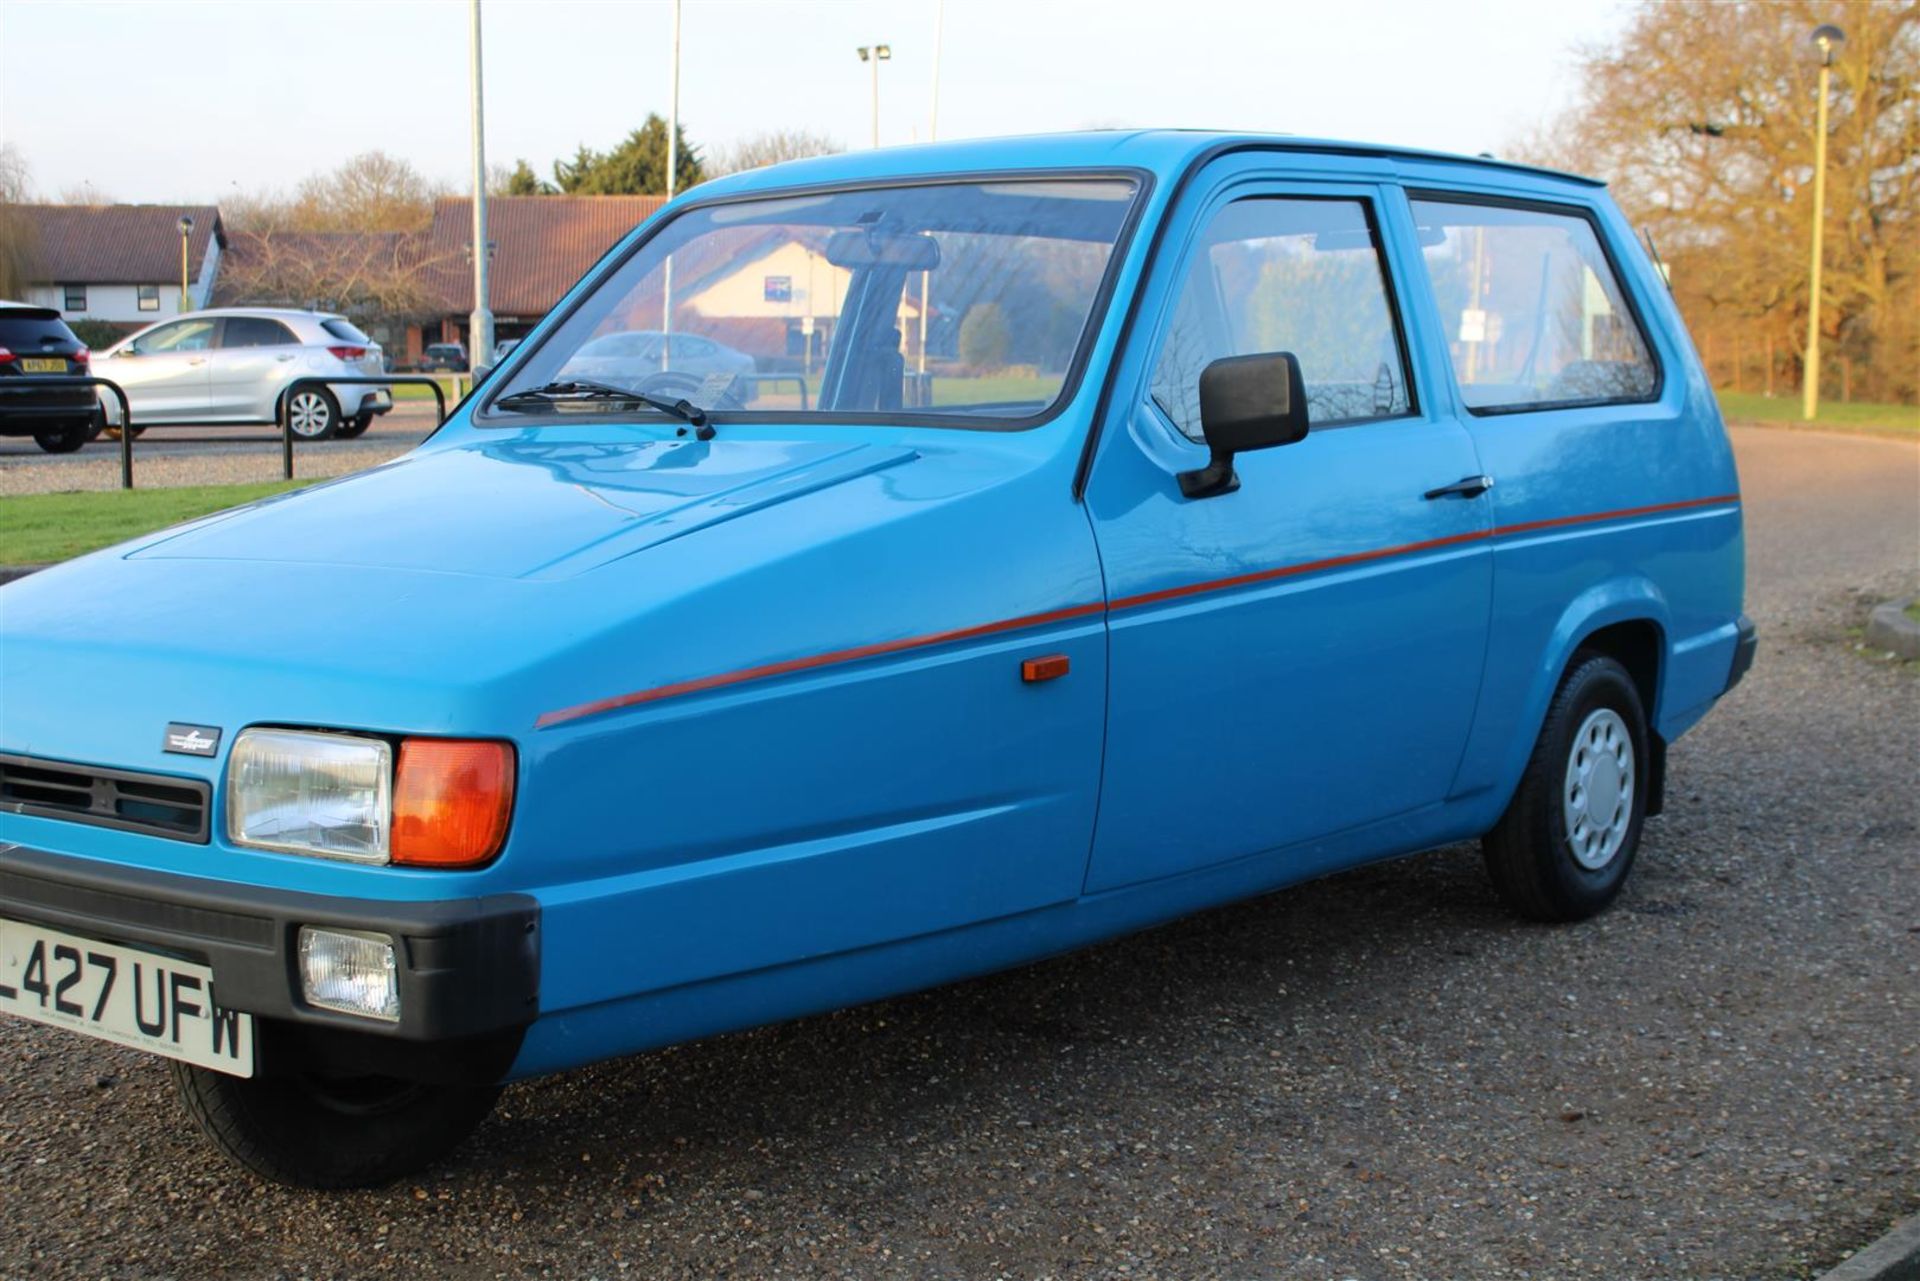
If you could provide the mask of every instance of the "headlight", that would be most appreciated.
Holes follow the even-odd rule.
[[[394,748],[386,739],[309,731],[258,728],[241,731],[229,756],[226,811],[228,838],[240,846],[371,863],[459,869],[475,868],[491,860],[504,844],[513,806],[516,756],[511,744],[495,740],[408,738],[399,740],[396,768]]]
[[[385,740],[281,729],[247,729],[235,739],[228,764],[227,824],[229,837],[236,845],[373,863],[388,862],[391,813],[392,750]]]

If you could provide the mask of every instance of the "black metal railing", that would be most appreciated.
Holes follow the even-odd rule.
[[[281,393],[278,408],[278,417],[282,437],[283,479],[294,479],[294,462],[293,401],[300,388],[307,386],[370,386],[425,385],[433,391],[438,411],[437,425],[444,424],[447,416],[446,394],[438,379],[427,375],[385,374],[354,376],[309,375],[294,379]]]
[[[111,380],[90,375],[67,375],[49,376],[27,375],[16,378],[0,379],[0,392],[37,392],[62,388],[106,388],[116,397],[121,410],[121,487],[128,490],[134,488],[132,449],[133,426],[130,404],[123,389]]]

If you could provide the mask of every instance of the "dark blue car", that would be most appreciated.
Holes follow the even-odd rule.
[[[0,1010],[163,1054],[212,1141],[266,1177],[326,1187],[383,1182],[439,1157],[484,1118],[503,1082],[994,970],[1353,865],[1479,837],[1498,891],[1523,916],[1565,922],[1602,910],[1618,893],[1666,789],[1666,750],[1743,675],[1755,645],[1742,611],[1742,511],[1733,460],[1714,400],[1666,287],[1600,184],[1508,164],[1305,140],[1151,131],[955,144],[807,160],[704,184],[650,219],[584,280],[431,440],[388,465],[163,532],[30,577],[0,594]],[[676,342],[581,364],[594,339],[634,331],[693,336],[753,358],[738,367],[675,367]]]

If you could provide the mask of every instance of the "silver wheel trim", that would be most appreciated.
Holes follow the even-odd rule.
[[[1589,714],[1574,737],[1566,766],[1562,795],[1566,835],[1574,859],[1582,868],[1597,871],[1607,866],[1618,853],[1626,837],[1633,810],[1636,773],[1632,739],[1624,719],[1610,708],[1600,708]]]
[[[318,392],[302,392],[294,397],[291,408],[292,431],[298,436],[313,437],[323,432],[330,418],[330,409]]]

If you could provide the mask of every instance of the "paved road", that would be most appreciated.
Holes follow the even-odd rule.
[[[136,439],[136,463],[144,458],[187,455],[202,456],[277,452],[281,443],[280,433],[272,427],[252,426],[153,426]],[[7,463],[37,463],[49,466],[71,466],[105,458],[118,462],[120,443],[103,435],[72,454],[48,455],[29,437],[0,436],[0,459]],[[388,414],[377,418],[360,440],[410,445],[424,438],[434,428],[434,409],[430,403],[403,402]],[[331,441],[309,447],[323,450]]]
[[[1852,648],[1867,600],[1915,588],[1920,577],[1920,449],[1903,442],[1744,429],[1738,435],[1751,537],[1751,606],[1765,639],[1754,675],[1673,753],[1670,813],[1652,824],[1633,885],[1614,912],[1574,928],[1526,927],[1500,911],[1469,846],[1341,876],[1004,976],[517,1086],[489,1125],[441,1171],[381,1192],[321,1198],[263,1186],[215,1161],[189,1132],[157,1066],[137,1055],[24,1024],[0,1025],[0,1276],[620,1276],[1500,1278],[1781,1278],[1808,1275],[1920,1205],[1920,677]]]
[[[282,438],[269,427],[152,427],[134,443],[135,484],[142,488],[277,480],[282,474]],[[70,455],[47,455],[29,438],[0,437],[0,495],[114,489],[120,486],[120,442],[102,437]],[[296,444],[296,475],[306,478],[330,476],[372,466],[411,448],[431,432],[436,422],[431,404],[402,403],[357,439]]]

